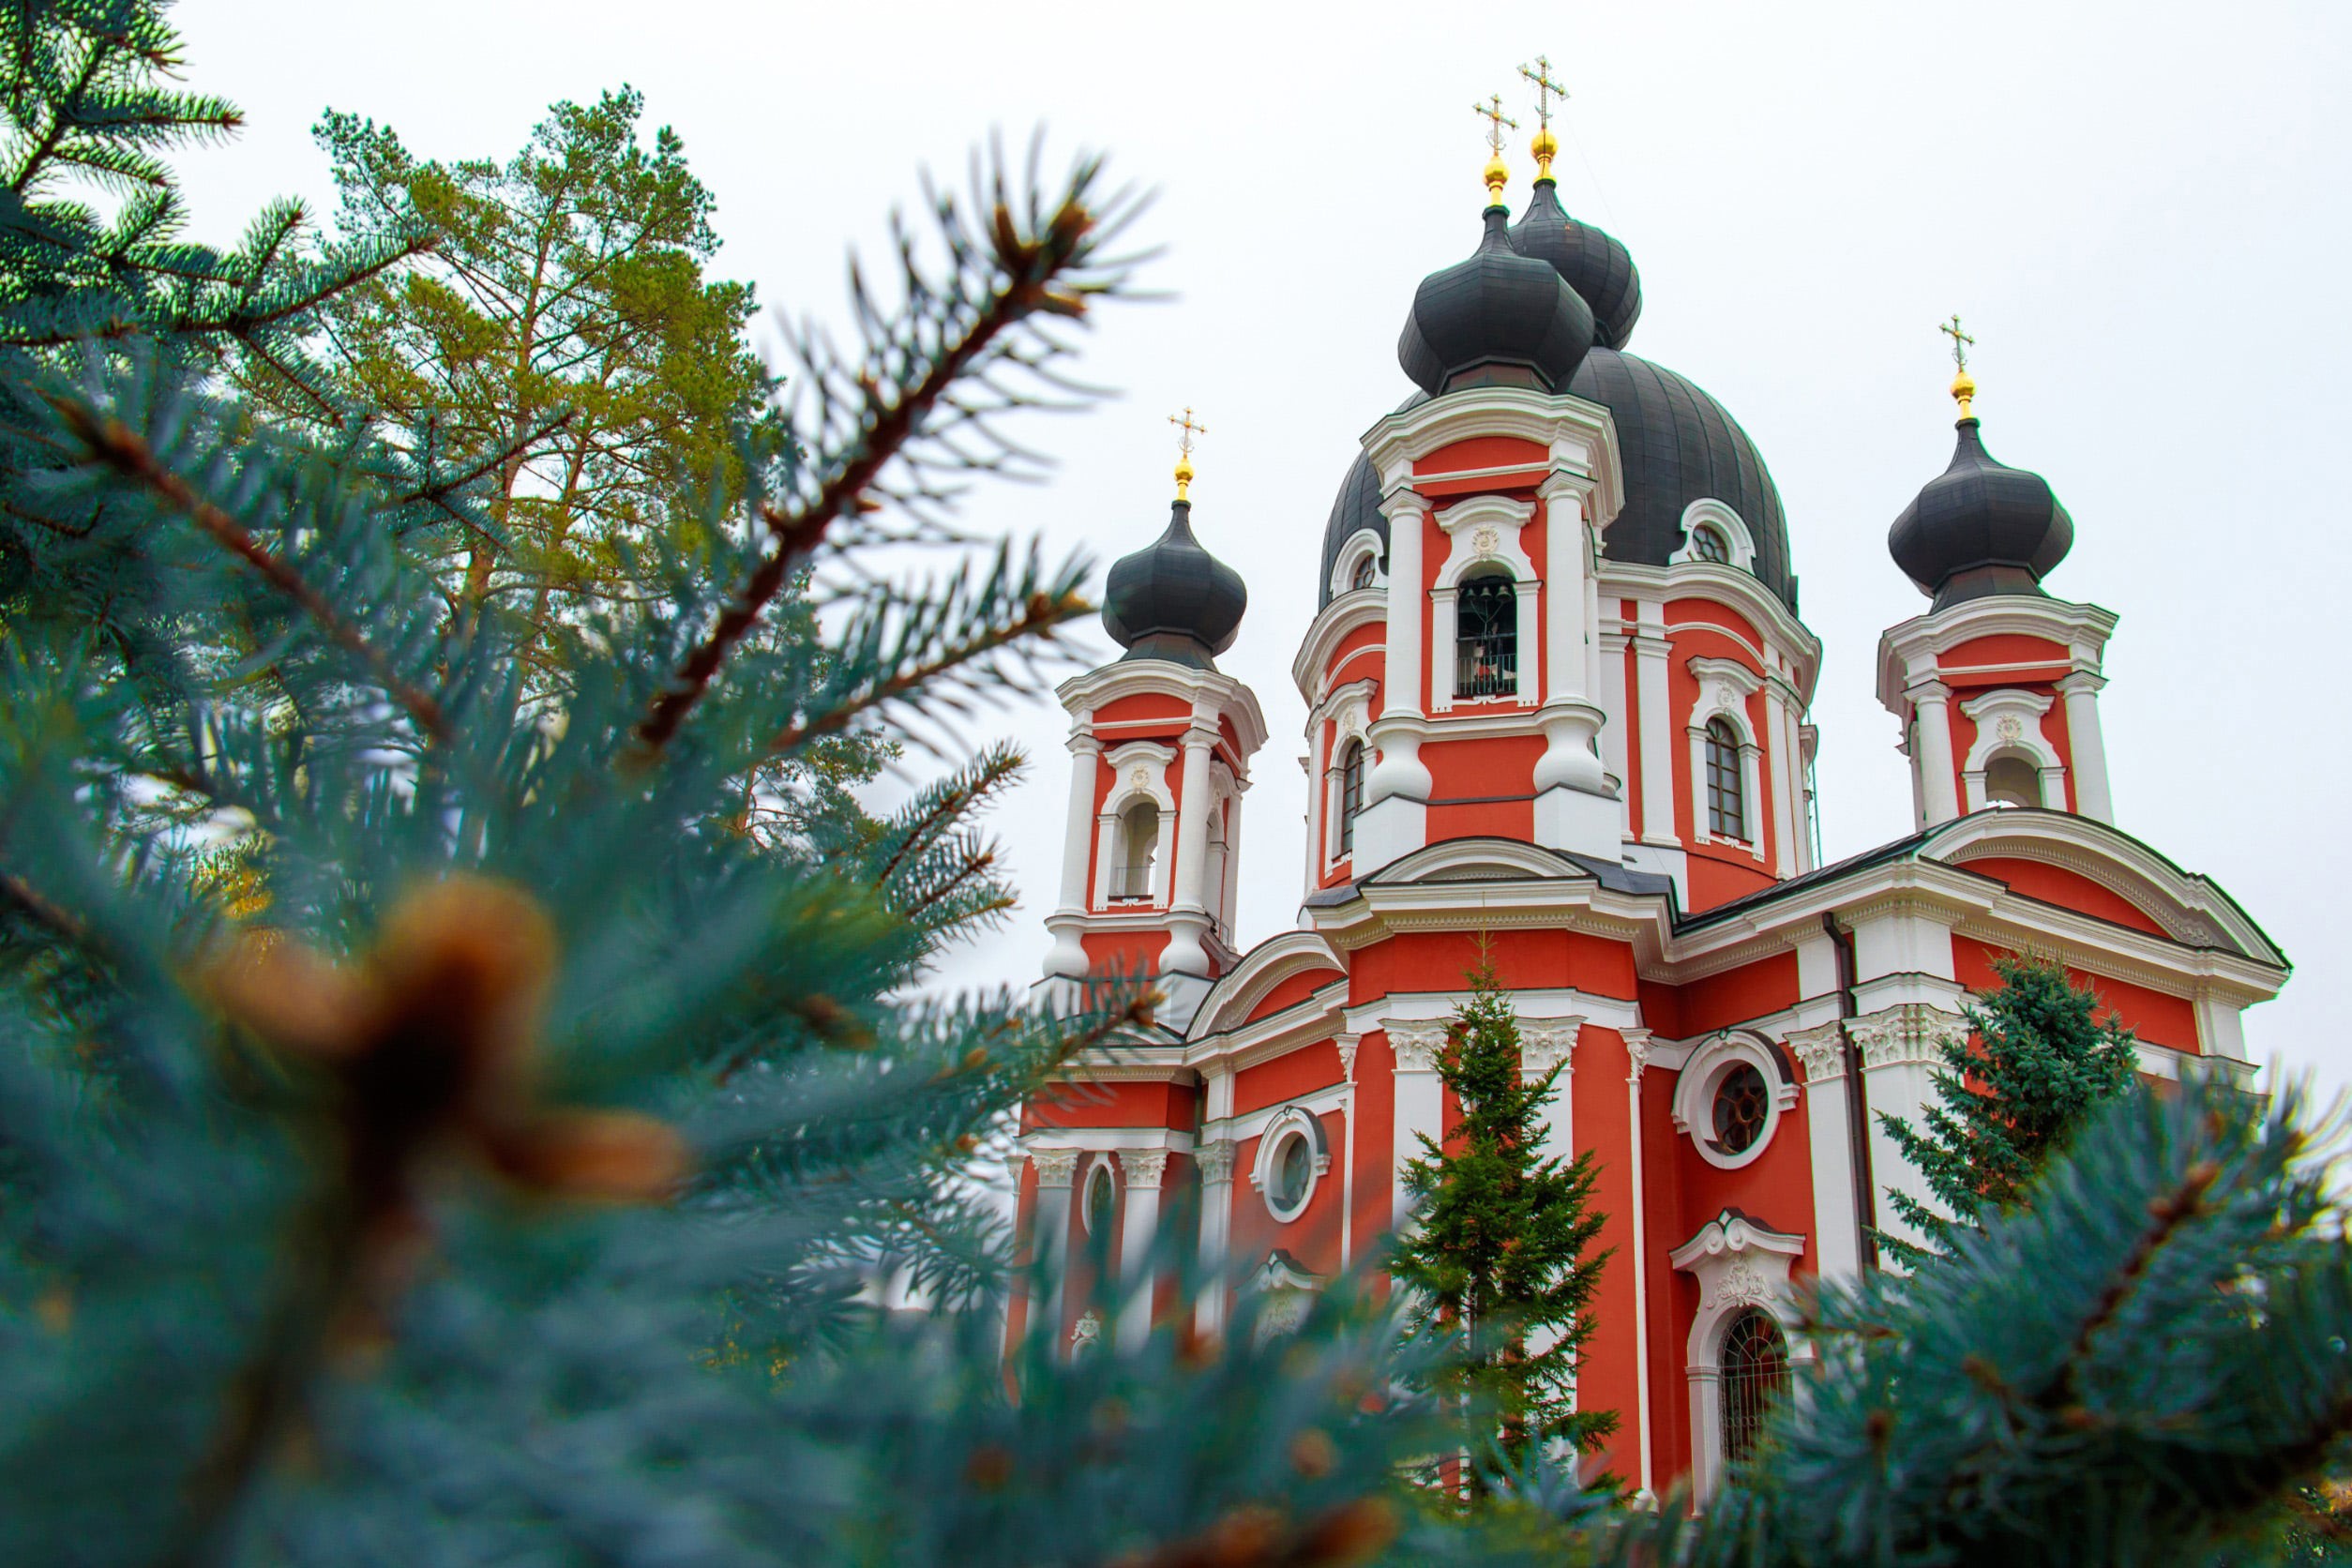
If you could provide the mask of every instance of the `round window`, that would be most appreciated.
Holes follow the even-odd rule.
[[[1729,549],[1721,535],[1711,527],[1701,525],[1693,529],[1690,535],[1690,553],[1697,560],[1718,564],[1729,564]]]
[[[1309,1138],[1304,1130],[1294,1126],[1280,1132],[1268,1167],[1265,1190],[1268,1206],[1277,1219],[1287,1221],[1296,1218],[1305,1206],[1315,1182],[1315,1154]]]
[[[1762,1074],[1753,1065],[1742,1061],[1725,1073],[1715,1087],[1711,1115],[1715,1144],[1723,1152],[1733,1154],[1744,1153],[1756,1145],[1765,1130],[1770,1109],[1770,1093]]]

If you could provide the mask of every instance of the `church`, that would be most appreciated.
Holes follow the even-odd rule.
[[[1910,774],[1915,832],[1849,859],[1820,864],[1810,717],[1822,646],[1802,619],[1794,538],[1766,462],[1737,421],[1703,388],[1627,348],[1644,304],[1627,248],[1563,210],[1549,171],[1557,142],[1538,131],[1533,188],[1513,221],[1498,107],[1486,205],[1466,258],[1428,274],[1407,308],[1397,357],[1414,391],[1371,423],[1336,489],[1315,582],[1271,585],[1316,606],[1291,670],[1307,712],[1299,784],[1259,776],[1267,731],[1257,695],[1216,667],[1245,612],[1245,582],[1195,535],[1188,429],[1166,531],[1109,570],[1102,621],[1124,656],[1058,688],[1070,718],[1066,837],[1041,992],[1065,1006],[1094,978],[1150,973],[1163,1000],[1153,1026],[1084,1064],[1080,1086],[1029,1105],[1020,1126],[1018,1218],[1037,1255],[1054,1264],[1105,1256],[1136,1289],[1122,1298],[1056,1268],[1050,1294],[1010,1304],[1016,1336],[1046,1314],[1058,1345],[1129,1345],[1178,1311],[1215,1334],[1253,1290],[1263,1327],[1368,1257],[1409,1214],[1399,1170],[1455,1117],[1435,1065],[1482,950],[1510,991],[1530,1076],[1560,1066],[1546,1148],[1594,1155],[1609,1248],[1576,1397],[1619,1414],[1606,1468],[1652,1496],[1682,1484],[1702,1502],[1808,1352],[1795,1321],[1801,1285],[1877,1266],[1873,1229],[1897,1231],[1888,1189],[1926,1195],[1878,1121],[1919,1118],[1945,1041],[2003,954],[2053,956],[2136,1033],[2145,1075],[2217,1070],[2252,1080],[2240,1015],[2283,988],[2286,959],[2222,887],[2118,827],[2101,730],[2102,661],[2118,615],[2051,592],[2074,526],[2047,482],[1987,451],[1956,318],[1953,456],[1892,515],[1876,688]],[[1290,874],[1246,859],[1244,803],[1303,813],[1309,827],[1296,927],[1239,951],[1232,926],[1239,880]],[[1198,1259],[1237,1282],[1193,1304],[1139,1276],[1160,1227],[1181,1223]]]

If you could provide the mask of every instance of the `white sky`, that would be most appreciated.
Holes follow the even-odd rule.
[[[2352,1084],[2352,973],[2336,947],[2351,860],[2352,720],[2339,710],[2352,549],[2342,452],[2352,343],[2342,301],[2352,172],[2352,9],[2330,4],[1623,4],[1093,6],[625,4],[605,0],[183,0],[190,83],[241,103],[249,126],[235,146],[183,158],[203,236],[227,240],[267,196],[299,193],[329,211],[329,180],[308,129],[326,106],[384,120],[429,157],[510,156],[550,101],[633,83],[718,197],[719,274],[756,282],[765,302],[840,319],[844,246],[876,244],[886,207],[913,199],[921,164],[956,175],[975,141],[1047,123],[1056,150],[1097,146],[1161,195],[1141,234],[1168,249],[1146,278],[1176,299],[1105,312],[1083,372],[1127,394],[1095,414],[1023,427],[1063,467],[1046,489],[986,491],[968,520],[1115,558],[1164,526],[1172,411],[1190,403],[1204,422],[1194,521],[1202,540],[1246,574],[1254,606],[1225,668],[1256,686],[1273,729],[1244,818],[1245,943],[1290,927],[1302,885],[1301,707],[1288,667],[1312,614],[1322,523],[1360,432],[1409,390],[1393,350],[1415,282],[1475,244],[1483,152],[1470,103],[1495,90],[1520,106],[1512,203],[1524,202],[1532,121],[1512,68],[1544,51],[1571,89],[1560,173],[1565,204],[1626,241],[1642,271],[1646,309],[1630,347],[1711,389],[1756,439],[1785,498],[1806,620],[1827,647],[1816,704],[1825,850],[1832,859],[1907,833],[1910,803],[1893,721],[1872,696],[1877,635],[1923,604],[1884,553],[1886,525],[1951,453],[1950,365],[1934,324],[1956,309],[1973,333],[1987,446],[2048,476],[2075,520],[2078,544],[2049,587],[2120,613],[2102,703],[2119,825],[2230,890],[2299,966],[2283,998],[2249,1020],[2255,1054]],[[976,727],[1021,740],[1037,767],[997,821],[1026,907],[1011,929],[954,966],[953,980],[1025,984],[1036,975],[1056,886],[1066,782],[1063,714],[1048,701]]]

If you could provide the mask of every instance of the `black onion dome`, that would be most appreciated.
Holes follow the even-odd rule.
[[[1399,363],[1417,385],[1433,395],[1461,386],[1485,384],[1532,385],[1548,393],[1564,387],[1594,339],[1592,310],[1549,263],[1520,254],[1511,246],[1505,208],[1486,208],[1485,235],[1471,258],[1428,276],[1420,285],[1398,345]]]
[[[1168,529],[1153,545],[1115,562],[1108,574],[1102,618],[1107,632],[1127,651],[1123,658],[1157,658],[1201,668],[1214,668],[1214,656],[1227,650],[1234,640],[1248,599],[1241,575],[1213,556],[1196,540],[1189,526],[1190,502],[1174,501]]]
[[[1933,597],[1932,610],[1993,595],[2042,595],[2040,581],[2066,556],[2073,540],[2072,520],[2041,475],[1998,463],[1984,450],[1977,418],[1960,419],[1955,451],[1947,471],[1928,483],[1891,526],[1889,551],[1916,585]]]
[[[1685,542],[1681,518],[1694,501],[1711,498],[1732,508],[1745,525],[1756,548],[1752,573],[1794,613],[1799,595],[1781,499],[1763,459],[1744,430],[1712,397],[1686,378],[1639,356],[1598,347],[1588,355],[1568,390],[1611,410],[1623,470],[1624,505],[1604,537],[1608,559],[1664,566]]]
[[[1550,263],[1565,282],[1586,302],[1593,316],[1595,343],[1610,349],[1623,348],[1640,314],[1642,303],[1638,273],[1626,247],[1599,228],[1571,218],[1559,202],[1555,180],[1538,178],[1525,215],[1508,231],[1512,246],[1522,254]]]
[[[1664,565],[1685,542],[1681,518],[1692,502],[1717,500],[1738,512],[1755,544],[1754,574],[1794,612],[1799,590],[1781,502],[1768,467],[1744,430],[1710,395],[1684,377],[1633,354],[1597,345],[1590,351],[1568,385],[1574,395],[1610,409],[1617,432],[1625,482],[1623,506],[1606,535],[1606,555],[1613,560]],[[1359,453],[1345,477],[1326,525],[1318,603],[1330,602],[1332,571],[1348,539],[1368,528],[1386,544],[1389,527],[1380,511],[1380,482],[1367,457]],[[1428,400],[1417,393],[1396,410],[1400,413]]]

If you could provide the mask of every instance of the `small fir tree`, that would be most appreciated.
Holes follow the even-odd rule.
[[[2102,1016],[2096,995],[2073,984],[2060,964],[2026,955],[1995,959],[1999,985],[1965,1011],[1970,1035],[1944,1040],[1939,1048],[1946,1069],[1935,1077],[1938,1102],[1924,1108],[1922,1129],[1883,1112],[1879,1120],[1908,1161],[1922,1172],[1942,1211],[1895,1188],[1888,1189],[1896,1214],[1927,1239],[1927,1247],[1880,1230],[1878,1244],[1906,1263],[1950,1252],[1962,1232],[1981,1230],[1985,1216],[2018,1207],[2043,1167],[2071,1139],[2095,1109],[2133,1083],[2137,1062],[2135,1038],[2111,1011]]]
[[[1460,1119],[1442,1143],[1422,1135],[1422,1154],[1406,1168],[1404,1185],[1419,1206],[1414,1226],[1395,1245],[1391,1273],[1415,1295],[1420,1324],[1460,1335],[1463,1363],[1446,1375],[1445,1388],[1478,1427],[1474,1449],[1493,1449],[1504,1469],[1516,1469],[1554,1444],[1587,1452],[1616,1428],[1616,1414],[1576,1408],[1575,1387],[1579,1360],[1593,1325],[1589,1311],[1609,1252],[1592,1250],[1606,1221],[1591,1206],[1597,1174],[1589,1151],[1566,1165],[1543,1150],[1561,1063],[1532,1078],[1524,1071],[1520,1033],[1507,992],[1484,957],[1469,976],[1471,994],[1452,1022],[1437,1069],[1460,1107]],[[1483,1453],[1470,1470],[1470,1494],[1484,1497],[1490,1485]]]

